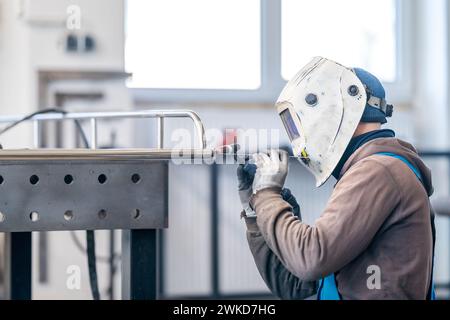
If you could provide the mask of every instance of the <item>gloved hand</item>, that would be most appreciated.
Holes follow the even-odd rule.
[[[293,210],[293,214],[301,220],[301,212],[300,207],[296,199],[292,194],[290,190],[291,189],[284,188],[281,193],[283,200],[287,202],[292,206]]]
[[[254,194],[264,189],[275,187],[282,189],[284,185],[287,176],[288,170],[288,152],[281,150],[271,150],[269,154],[261,153],[254,155],[253,158],[256,164],[257,168],[252,188]]]
[[[246,217],[256,217],[256,214],[253,209],[251,209],[249,202],[253,192],[252,190],[252,186],[255,175],[256,169],[256,165],[247,163],[244,165],[242,164],[238,166],[237,172],[238,180],[238,190],[241,203],[243,208],[245,212]]]

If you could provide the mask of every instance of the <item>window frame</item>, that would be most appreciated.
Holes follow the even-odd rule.
[[[259,88],[254,90],[234,89],[174,89],[168,88],[164,89],[152,88],[129,88],[136,103],[156,102],[161,103],[253,103],[270,104],[274,103],[287,81],[283,79],[281,71],[281,13],[282,0],[261,0],[261,18],[261,84]],[[406,0],[396,0],[396,81],[384,83],[390,103],[396,103],[407,104],[410,100],[413,85],[412,80],[413,46],[413,31],[414,1]]]

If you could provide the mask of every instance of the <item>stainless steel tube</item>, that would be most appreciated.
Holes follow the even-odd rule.
[[[115,112],[88,112],[68,113],[64,114],[60,113],[51,113],[39,114],[30,119],[30,121],[49,121],[72,120],[107,119],[119,119],[142,118],[188,118],[192,120],[200,149],[206,149],[206,140],[204,127],[198,115],[194,112],[190,110],[143,110],[141,111]],[[10,116],[0,117],[0,123],[9,123],[21,120],[23,116],[18,115],[16,116]]]

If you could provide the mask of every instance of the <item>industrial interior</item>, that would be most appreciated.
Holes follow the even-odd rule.
[[[0,299],[65,300],[115,300],[139,298],[173,299],[276,299],[281,297],[270,290],[259,273],[248,244],[236,174],[238,164],[221,147],[234,144],[242,131],[257,138],[248,149],[249,154],[274,148],[291,151],[291,142],[275,105],[284,87],[313,58],[319,56],[338,62],[349,68],[362,68],[376,75],[386,89],[386,100],[396,108],[383,128],[395,130],[395,137],[413,145],[432,174],[434,192],[430,199],[435,211],[436,240],[434,249],[433,280],[437,299],[450,299],[450,45],[450,2],[445,0],[146,0],[0,0],[0,145]],[[336,180],[330,177],[320,189],[301,161],[293,156],[288,158],[289,174],[285,183],[299,203],[303,222],[312,226],[322,213],[336,185]],[[180,149],[194,150],[201,154],[200,161],[182,162],[171,151]],[[207,161],[222,156],[228,161]]]

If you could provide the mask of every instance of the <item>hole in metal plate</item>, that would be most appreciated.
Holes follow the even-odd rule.
[[[74,180],[73,176],[69,174],[64,177],[64,182],[68,185],[72,184]]]
[[[104,219],[106,218],[107,214],[106,210],[102,209],[98,212],[98,215],[99,219],[103,220]]]
[[[136,184],[140,182],[141,180],[141,176],[138,174],[133,174],[131,178],[132,182]]]
[[[140,209],[135,209],[132,211],[132,215],[133,219],[137,220],[138,219],[141,217],[141,213]]]
[[[71,210],[67,210],[64,214],[64,219],[67,221],[69,221],[73,219],[73,211]]]
[[[39,183],[39,177],[36,175],[32,175],[29,180],[32,185],[35,185]]]
[[[98,180],[100,184],[102,184],[106,183],[107,179],[107,176],[105,174],[101,174],[98,176]]]
[[[36,222],[38,221],[40,217],[39,218],[39,213],[35,211],[34,211],[30,213],[30,219],[32,222]]]

